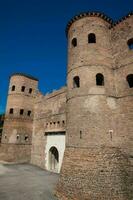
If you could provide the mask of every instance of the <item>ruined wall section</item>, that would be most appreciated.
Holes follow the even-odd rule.
[[[33,127],[32,144],[32,148],[31,163],[39,166],[45,169],[46,169],[45,156],[45,151],[46,147],[47,137],[44,132],[65,131],[66,129],[66,87],[65,87],[44,96],[40,95],[37,97],[34,109],[35,109],[34,123]]]

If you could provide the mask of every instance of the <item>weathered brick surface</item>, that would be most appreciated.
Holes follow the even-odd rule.
[[[61,89],[45,96],[41,95],[40,94],[36,100],[34,110],[35,108],[34,125],[32,137],[32,144],[31,159],[31,163],[40,166],[45,169],[46,169],[45,160],[46,156],[45,153],[46,141],[47,139],[45,135],[45,132],[50,131],[65,131],[66,127],[66,89],[65,87]],[[63,123],[64,120],[64,125]]]
[[[133,37],[133,15],[123,21],[119,24],[112,28],[110,28],[110,24],[105,20],[93,15],[86,17],[85,15],[70,22],[71,24],[68,30],[68,70],[67,83],[68,87],[67,94],[66,116],[67,122],[66,133],[66,150],[59,183],[57,189],[57,196],[62,200],[66,199],[73,200],[106,200],[129,200],[133,199],[133,167],[132,163],[133,151],[133,139],[132,135],[133,129],[133,107],[132,103],[133,97],[133,89],[129,87],[128,83],[126,79],[127,75],[133,73],[133,62],[132,64],[133,51],[128,48],[127,41]],[[96,86],[96,74],[101,72],[104,76],[104,86]],[[80,88],[73,88],[73,76],[80,76]],[[96,36],[96,43],[88,43],[88,34],[93,32]],[[73,38],[77,38],[77,46],[73,47],[71,42]]]
[[[121,149],[115,148],[107,148],[103,147],[99,148],[95,147],[96,148],[77,148],[67,147],[65,153],[64,161],[62,169],[62,172],[60,176],[60,180],[57,187],[57,196],[62,200],[94,200],[131,200],[133,197],[133,192],[132,188],[133,180],[133,172],[131,172],[129,167],[131,164],[129,160],[128,155],[121,153]]]
[[[27,145],[21,144],[23,145],[11,144],[1,144],[0,147],[0,160],[8,162],[23,163],[29,163],[31,158],[31,145]]]

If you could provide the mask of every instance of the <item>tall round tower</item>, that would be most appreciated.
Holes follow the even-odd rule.
[[[110,117],[112,116],[107,114],[110,112],[110,107],[108,104],[113,101],[111,97],[115,95],[113,76],[113,64],[111,44],[110,37],[110,28],[109,30],[111,20],[105,16],[101,14],[97,13],[88,13],[75,17],[72,22],[68,25],[67,29],[68,39],[68,70],[67,83],[68,87],[67,100],[67,146],[85,147],[92,146],[92,147],[106,144],[111,139],[107,136],[107,132],[111,129],[110,124]]]
[[[29,161],[30,159],[30,152],[32,137],[33,122],[34,110],[34,103],[37,91],[38,85],[38,80],[35,78],[24,74],[16,73],[17,74],[13,74],[10,78],[10,82],[8,95],[6,111],[3,133],[2,141],[3,149],[5,149],[6,154],[5,159],[9,161]]]
[[[114,67],[115,63],[113,59],[113,53],[112,48],[110,27],[112,23],[111,19],[104,15],[99,13],[83,13],[73,18],[69,23],[66,30],[68,38],[68,63],[67,86],[68,87],[67,94],[67,119],[66,142],[66,149],[62,168],[61,177],[57,189],[57,194],[60,199],[92,200],[97,199],[107,199],[112,200],[119,199],[124,200],[128,199],[126,195],[126,187],[119,178],[120,172],[119,170],[122,169],[121,176],[122,181],[126,177],[126,173],[123,169],[126,160],[119,150],[119,148],[113,144],[114,138],[116,134],[116,124],[114,117],[117,110],[116,94],[114,74]]]

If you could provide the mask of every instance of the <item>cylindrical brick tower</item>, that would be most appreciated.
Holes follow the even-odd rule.
[[[34,110],[34,103],[37,91],[38,85],[38,80],[35,78],[24,74],[16,73],[17,74],[13,74],[10,78],[10,82],[8,95],[6,111],[5,119],[4,124],[3,135],[2,139],[3,153],[5,150],[6,154],[4,160],[16,162],[20,162],[29,161],[30,159],[30,153],[32,137],[33,122]]]
[[[68,87],[67,94],[67,119],[66,142],[66,149],[59,183],[57,187],[57,195],[59,199],[94,200],[98,199],[105,200],[105,199],[112,200],[120,199],[124,200],[128,199],[126,188],[127,186],[123,182],[127,177],[123,167],[127,161],[117,145],[115,147],[114,142],[116,134],[116,126],[115,117],[118,109],[116,97],[114,67],[115,63],[113,57],[110,28],[112,21],[104,15],[99,13],[85,13],[73,18],[67,26],[68,46],[68,63],[67,86]]]
[[[119,140],[116,141],[117,144],[119,141],[119,146],[128,154],[133,164],[133,102],[133,50],[133,12],[132,14],[128,14],[125,18],[115,26],[113,28],[111,32],[112,43],[113,47],[113,53],[115,60],[115,68],[114,72],[115,74],[115,78],[116,94],[118,107],[116,116],[117,126],[117,131],[119,136]]]
[[[114,88],[113,73],[112,66],[113,68],[113,63],[110,38],[110,28],[109,30],[110,23],[103,19],[100,14],[94,14],[84,17],[84,15],[77,20],[74,21],[68,28],[68,69],[67,84],[68,88],[67,99],[67,146],[86,147],[103,145],[111,138],[107,137],[107,132],[111,129],[110,124],[110,120],[111,116],[107,114],[111,110],[107,103],[107,97],[114,96],[115,92]],[[76,45],[73,44],[74,39],[76,41]],[[113,99],[109,98],[109,102]],[[105,125],[103,127],[103,120]]]

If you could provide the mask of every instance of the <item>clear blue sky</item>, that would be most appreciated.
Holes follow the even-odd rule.
[[[8,87],[8,83],[10,74],[17,72],[21,72],[30,74],[36,77],[40,80],[39,84],[39,88],[43,93],[50,92],[54,89],[57,89],[65,85],[66,81],[67,45],[67,41],[65,35],[65,28],[67,23],[74,15],[84,11],[99,11],[103,12],[113,19],[113,20],[117,20],[128,13],[128,12],[133,11],[133,0],[62,0],[0,0],[0,113],[4,112]]]

